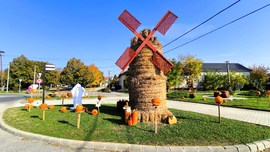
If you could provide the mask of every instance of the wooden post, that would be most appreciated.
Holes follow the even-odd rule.
[[[64,98],[62,98],[62,108],[64,103]]]
[[[154,115],[155,119],[155,132],[157,135],[157,106],[155,106],[154,114],[155,116]]]
[[[269,97],[268,101],[269,103],[269,108],[270,106],[270,94],[268,95]]]
[[[31,108],[31,103],[29,103],[28,112],[30,112]]]
[[[219,123],[221,123],[220,108],[220,103],[218,103],[218,111],[219,119]]]
[[[42,119],[44,122],[45,118],[45,109],[42,109]]]
[[[80,122],[81,116],[81,112],[78,112],[78,117],[77,124],[77,128],[80,128]]]

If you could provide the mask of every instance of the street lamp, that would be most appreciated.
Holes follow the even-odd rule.
[[[0,57],[1,63],[0,61],[1,65],[1,89],[3,86],[3,79],[2,66],[2,53],[6,53],[4,51],[0,50]]]
[[[20,94],[21,87],[21,83],[22,79],[19,79],[19,92]]]
[[[37,82],[39,85],[39,97],[40,95],[40,82],[41,84],[40,80],[42,73],[38,73],[37,77],[39,81]]]

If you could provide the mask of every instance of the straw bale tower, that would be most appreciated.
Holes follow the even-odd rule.
[[[128,70],[129,72],[128,82],[129,84],[129,104],[133,110],[134,109],[137,108],[140,113],[138,119],[142,122],[154,122],[154,107],[152,104],[151,100],[156,97],[160,98],[161,104],[157,107],[158,115],[158,122],[165,122],[167,119],[167,117],[173,114],[168,110],[166,100],[166,77],[161,70],[154,65],[150,60],[154,52],[146,45],[144,47],[136,57],[131,63]],[[149,41],[156,49],[162,53],[162,45],[158,41],[156,37],[152,37]],[[138,37],[131,38],[131,49],[135,50],[139,47],[142,42]],[[139,33],[145,38],[147,37],[151,30],[145,29]]]

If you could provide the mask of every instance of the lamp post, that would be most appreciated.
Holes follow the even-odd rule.
[[[42,74],[43,73],[38,73],[37,78],[40,79]],[[39,84],[39,97],[40,95],[40,81],[36,82]]]
[[[1,65],[1,88],[3,88],[3,79],[2,66],[2,53],[6,53],[4,51],[0,50],[0,57],[1,63],[0,61]]]
[[[20,94],[21,87],[21,83],[22,79],[19,79],[19,92]]]

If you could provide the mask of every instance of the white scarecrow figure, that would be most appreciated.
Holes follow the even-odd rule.
[[[85,90],[79,83],[75,85],[71,91],[73,100],[74,107],[69,108],[72,110],[73,110],[75,109],[77,105],[82,105],[82,97],[85,92]]]

